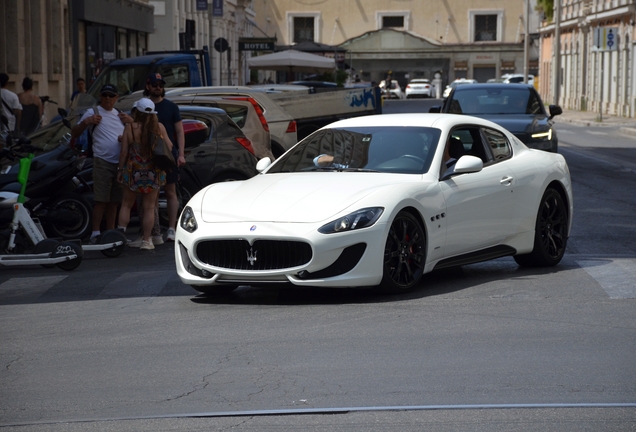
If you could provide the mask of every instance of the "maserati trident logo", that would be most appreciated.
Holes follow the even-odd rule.
[[[251,264],[249,265],[254,266],[254,264],[257,260],[257,249],[255,252],[251,247],[249,251],[246,251],[247,257],[247,261]]]

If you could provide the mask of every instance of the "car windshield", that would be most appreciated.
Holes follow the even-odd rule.
[[[298,143],[293,149],[277,160],[267,173],[324,171],[349,171],[423,174],[429,170],[441,133],[440,129],[422,127],[377,126],[379,127],[356,127],[319,130]],[[316,160],[323,155],[333,156],[333,162],[322,166]]]
[[[543,106],[538,96],[527,87],[523,86],[506,86],[510,88],[480,88],[468,87],[456,90],[449,102],[450,104],[449,112],[461,114],[509,114],[513,115],[524,114],[544,114]]]
[[[474,82],[470,81],[455,81],[450,84],[451,89],[452,88],[456,88],[455,87],[466,84],[471,84]]]
[[[61,145],[67,145],[71,140],[70,130],[60,121],[48,125],[42,128],[37,130],[28,136],[33,153],[37,155],[53,150]],[[2,158],[0,161],[0,170],[3,174],[12,166],[19,162],[9,158]],[[77,122],[78,116],[68,118],[72,126]]]

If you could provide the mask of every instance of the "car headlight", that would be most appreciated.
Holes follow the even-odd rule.
[[[180,226],[186,231],[190,233],[194,232],[198,227],[194,213],[192,209],[188,206],[186,206],[183,211],[180,218]]]
[[[361,209],[332,221],[318,229],[319,233],[327,234],[344,232],[371,226],[377,221],[383,212],[383,207],[374,207],[372,208],[367,208]]]
[[[552,138],[552,128],[549,129],[549,130],[545,132],[537,133],[531,135],[532,138],[535,139],[546,141],[550,141]]]

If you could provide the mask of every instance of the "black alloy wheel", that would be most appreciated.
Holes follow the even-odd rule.
[[[395,294],[409,291],[420,283],[424,271],[426,254],[426,240],[424,232],[418,220],[408,212],[402,211],[396,217],[391,224],[384,250],[383,277],[377,291]]]
[[[567,243],[567,233],[569,222],[568,211],[564,200],[560,193],[552,188],[548,188],[543,196],[538,211],[535,229],[534,250],[529,254],[519,255],[514,257],[515,261],[522,266],[537,267],[547,267],[557,265],[562,259],[566,249]]]

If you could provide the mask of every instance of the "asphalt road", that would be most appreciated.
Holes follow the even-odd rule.
[[[64,431],[155,430],[234,430],[459,431],[535,430],[539,431],[634,430],[636,423],[636,182],[636,140],[619,135],[609,127],[601,130],[558,124],[560,147],[570,166],[575,192],[574,228],[563,263],[552,269],[519,269],[510,257],[426,275],[420,288],[407,295],[384,297],[357,290],[292,290],[241,288],[231,295],[205,298],[180,282],[174,270],[173,244],[160,245],[153,253],[128,248],[121,257],[109,259],[96,252],[87,253],[80,267],[72,272],[36,267],[0,269],[0,427],[6,430]],[[387,101],[385,111],[425,111],[434,101]]]

